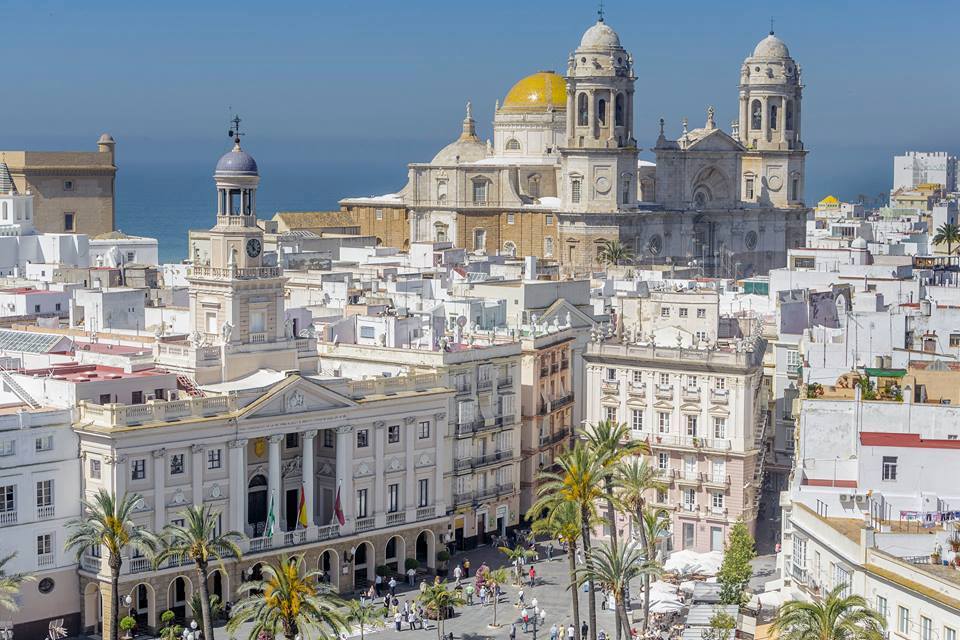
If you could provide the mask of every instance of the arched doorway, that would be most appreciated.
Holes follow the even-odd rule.
[[[187,615],[187,604],[191,596],[191,585],[187,579],[182,576],[177,576],[169,585],[167,593],[167,609],[172,610],[176,619],[182,621],[186,619]]]
[[[101,613],[102,607],[100,587],[98,582],[90,582],[85,586],[83,596],[83,623],[85,631],[89,634],[99,634],[101,630]]]
[[[364,589],[375,580],[375,573],[376,563],[375,550],[373,546],[370,542],[361,542],[355,549],[353,553],[354,577],[354,589],[359,590]]]
[[[150,629],[155,629],[157,626],[157,618],[155,606],[155,595],[152,587],[144,582],[136,586],[130,593],[131,601],[130,612],[125,612],[121,611],[121,618],[129,613],[136,619],[138,633],[143,633]]]
[[[218,597],[221,605],[234,598],[230,598],[229,578],[225,571],[220,569],[216,569],[208,573],[207,580],[208,590],[212,598],[214,595]]]
[[[436,562],[435,539],[435,533],[431,530],[423,530],[418,535],[416,541],[416,558],[421,564],[421,566],[425,566],[431,570],[435,569]]]
[[[322,572],[321,581],[331,586],[338,593],[340,589],[340,564],[338,554],[332,549],[327,549],[318,557],[318,570]]]
[[[398,535],[394,535],[387,541],[385,549],[384,564],[391,567],[397,573],[403,573],[405,570],[404,564],[405,554],[405,542],[403,538]]]
[[[260,473],[252,477],[249,482],[247,496],[248,500],[247,509],[247,521],[250,537],[259,537],[263,535],[265,529],[267,516],[267,490],[268,482],[266,477]]]

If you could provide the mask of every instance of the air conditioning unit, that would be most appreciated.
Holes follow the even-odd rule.
[[[865,494],[859,494],[854,497],[856,505],[859,507],[865,508],[869,506],[869,497]]]
[[[151,393],[146,395],[146,400],[148,401],[152,401],[157,399],[155,394]]]
[[[179,399],[179,391],[175,389],[166,390],[166,399],[169,401],[174,401]]]
[[[851,494],[840,494],[839,499],[840,503],[846,505],[852,503],[854,500],[855,496]]]

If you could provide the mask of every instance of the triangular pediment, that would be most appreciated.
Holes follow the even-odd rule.
[[[240,410],[240,417],[245,420],[250,419],[339,410],[357,406],[357,403],[350,398],[330,389],[319,382],[307,379],[297,374],[293,374],[274,385],[255,401]]]
[[[714,129],[709,131],[699,130],[697,132],[703,132],[700,136],[693,140],[686,148],[687,151],[746,151],[743,146],[729,135],[720,129]]]
[[[564,298],[559,298],[544,311],[541,317],[541,322],[548,324],[552,322],[553,318],[557,318],[560,327],[566,326],[569,320],[569,326],[576,328],[592,328],[597,324],[596,320],[585,313],[569,302]]]

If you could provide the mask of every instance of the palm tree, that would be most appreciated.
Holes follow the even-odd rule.
[[[499,597],[497,594],[497,590],[501,585],[505,585],[509,579],[509,574],[506,569],[501,568],[489,571],[486,579],[490,584],[489,588],[493,591],[493,622],[492,627],[498,628],[497,619],[497,608]]]
[[[952,256],[952,246],[956,243],[960,242],[960,227],[954,224],[944,223],[937,229],[932,241],[937,245],[947,243],[947,254]]]
[[[792,601],[782,605],[773,626],[773,633],[782,640],[834,640],[838,638],[845,640],[882,640],[886,624],[885,617],[868,607],[865,599],[858,595],[842,595],[848,585],[839,585],[828,593],[825,600],[812,602]]]
[[[105,620],[110,623],[110,640],[118,640],[119,635],[118,616],[118,586],[124,551],[129,547],[141,552],[152,555],[157,550],[158,540],[154,534],[132,520],[131,515],[134,508],[142,499],[139,494],[126,494],[118,500],[115,496],[104,489],[100,489],[93,499],[82,501],[82,518],[68,522],[66,526],[70,533],[65,543],[66,550],[74,549],[78,563],[84,554],[93,550],[106,551],[111,581],[111,597],[105,598],[107,613]]]
[[[630,637],[630,628],[625,603],[625,595],[631,580],[656,570],[648,562],[646,552],[642,544],[635,541],[622,545],[608,544],[593,548],[590,552],[591,562],[585,567],[577,570],[582,579],[597,583],[606,587],[614,597],[618,628]]]
[[[587,568],[591,568],[590,543],[590,528],[596,517],[596,506],[598,501],[605,497],[604,488],[605,478],[612,471],[604,465],[583,442],[577,442],[573,448],[562,453],[555,461],[558,472],[540,472],[542,482],[538,490],[538,499],[530,510],[533,514],[557,508],[562,502],[571,502],[577,505],[580,511],[581,536],[585,554],[584,560]],[[596,640],[596,591],[592,580],[588,585],[588,615],[591,640]]]
[[[501,552],[505,554],[513,569],[516,584],[522,584],[522,577],[520,573],[520,569],[527,559],[533,556],[534,552],[528,549],[521,543],[512,548],[506,546],[502,546],[498,548]]]
[[[23,582],[35,580],[34,576],[22,573],[6,573],[5,568],[6,564],[16,556],[16,553],[12,553],[0,559],[0,610],[5,610],[12,613],[19,609],[14,599],[18,593]]]
[[[319,582],[319,571],[301,572],[304,562],[302,558],[283,556],[276,565],[269,563],[261,564],[262,580],[245,582],[238,591],[246,594],[233,608],[226,629],[232,634],[244,623],[253,622],[247,640],[254,640],[262,632],[272,636],[281,635],[290,640],[298,635],[306,639],[326,640],[336,638],[347,629],[345,617],[337,610],[344,604],[328,585]]]
[[[648,558],[653,559],[655,555],[655,540],[651,543],[648,537],[648,529],[644,521],[647,508],[647,500],[646,496],[649,491],[662,489],[665,485],[660,481],[658,472],[648,465],[645,459],[640,456],[633,456],[622,460],[615,470],[615,480],[618,490],[618,501],[631,515],[633,522],[637,529],[641,542],[646,550]],[[645,604],[649,602],[650,575],[645,573],[644,578]],[[642,624],[642,630],[646,631],[648,623],[648,618],[645,605],[645,613]]]
[[[580,626],[577,568],[575,557],[575,550],[582,534],[579,506],[571,502],[557,504],[553,509],[538,517],[538,513],[531,510],[527,515],[527,519],[532,521],[532,532],[546,535],[552,539],[556,538],[567,544],[568,548],[569,578],[569,584],[568,588],[571,593],[574,627],[579,630]]]
[[[607,266],[615,266],[629,264],[633,262],[635,257],[631,249],[617,240],[604,240],[597,254],[597,261],[601,264]]]
[[[242,553],[237,543],[244,536],[236,531],[218,533],[218,512],[214,512],[208,505],[189,507],[181,511],[184,525],[171,524],[165,527],[163,534],[163,547],[155,559],[155,566],[169,558],[181,565],[191,561],[195,566],[199,581],[199,593],[204,637],[210,640],[214,640],[208,583],[208,567],[211,562],[216,562],[223,566],[223,556],[241,559]]]
[[[654,509],[646,507],[640,515],[639,525],[642,532],[642,537],[646,550],[646,556],[651,567],[656,566],[657,546],[660,539],[669,536],[671,523],[669,513],[662,508]],[[648,627],[650,592],[650,579],[654,572],[650,571],[644,575],[644,610],[643,629]]]
[[[368,628],[374,630],[384,627],[384,618],[386,614],[386,609],[382,607],[376,607],[371,604],[367,605],[355,600],[350,600],[348,603],[348,610],[346,618],[349,623],[355,623],[359,625],[360,636],[360,640],[364,640],[365,629]]]
[[[443,636],[444,622],[447,616],[448,611],[458,606],[462,606],[465,602],[463,596],[456,592],[447,590],[446,585],[441,583],[427,586],[426,590],[419,595],[418,599],[422,604],[427,612],[433,611],[437,617],[437,634],[438,640],[442,640]]]

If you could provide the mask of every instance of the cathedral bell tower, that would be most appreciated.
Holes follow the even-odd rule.
[[[633,131],[634,74],[632,56],[622,47],[618,34],[605,22],[602,13],[596,23],[585,32],[577,49],[569,56],[567,73],[566,144],[561,150],[563,162],[563,186],[561,190],[564,209],[574,212],[609,213],[634,207],[637,201],[636,169],[637,165],[637,149]]]

